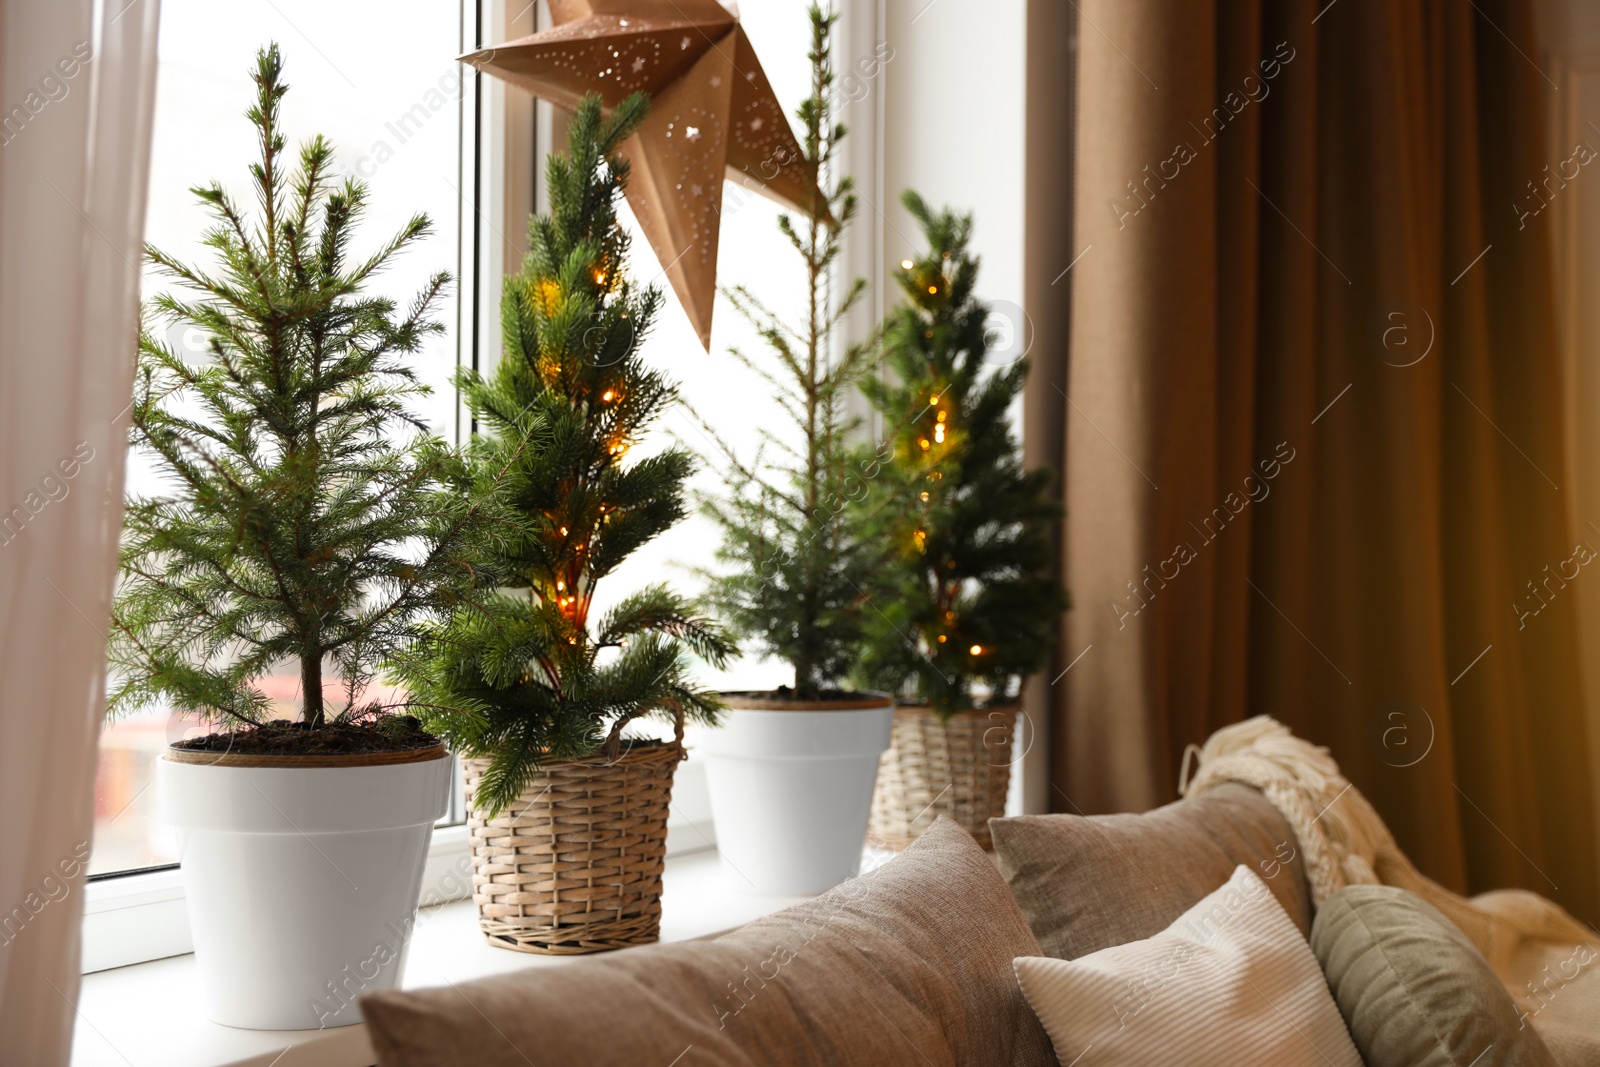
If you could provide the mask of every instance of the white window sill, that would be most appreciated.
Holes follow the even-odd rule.
[[[85,974],[78,1002],[72,1067],[368,1067],[375,1061],[363,1025],[308,1031],[255,1031],[231,1028],[210,1022],[201,1015],[197,970],[192,955],[181,955]],[[464,900],[421,910],[415,927],[403,987],[412,988],[455,983],[529,967],[562,966],[584,957],[536,956],[490,947],[479,932],[473,902]],[[761,897],[734,892],[723,880],[716,851],[708,849],[674,856],[666,861],[661,942],[685,941],[718,935],[804,899],[797,897]]]

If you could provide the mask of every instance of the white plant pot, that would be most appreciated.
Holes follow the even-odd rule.
[[[433,825],[447,811],[451,763],[443,749],[420,760],[360,766],[361,757],[333,757],[340,766],[293,765],[294,757],[221,756],[216,764],[160,760],[158,777],[163,815],[177,829],[186,899],[207,1018],[222,1024],[249,1029],[304,1030],[360,1023],[357,999],[364,994],[399,987]],[[228,765],[234,760],[272,765]]]
[[[811,702],[781,701],[738,693],[724,695],[730,709],[721,728],[707,732],[702,743],[719,851],[726,879],[735,888],[762,894],[815,894],[858,874],[880,757],[890,744],[893,702],[886,694],[864,694],[861,699]]]

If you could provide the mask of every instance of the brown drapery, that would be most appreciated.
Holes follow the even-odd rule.
[[[1062,564],[1075,604],[1063,627],[1052,723],[1052,799],[1058,810],[1140,810],[1173,798],[1184,747],[1247,715],[1268,713],[1331,751],[1423,870],[1458,891],[1521,885],[1597,921],[1596,854],[1581,705],[1574,581],[1596,581],[1569,535],[1547,229],[1532,192],[1571,152],[1547,152],[1531,5],[1510,0],[1080,0],[1073,236],[1070,353],[1039,353],[1031,403],[1059,383],[1067,509]]]

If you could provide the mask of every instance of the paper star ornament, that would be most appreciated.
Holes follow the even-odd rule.
[[[555,28],[461,57],[465,62],[564,108],[573,108],[587,92],[598,92],[608,108],[637,90],[652,97],[648,118],[622,149],[633,165],[626,196],[698,336],[709,351],[724,176],[799,211],[808,211],[817,196],[815,182],[739,19],[715,0],[549,0]]]

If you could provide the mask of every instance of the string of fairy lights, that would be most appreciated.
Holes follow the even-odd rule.
[[[948,386],[935,388],[929,395],[927,405],[918,413],[917,420],[922,423],[917,439],[918,448],[929,455],[929,470],[925,478],[936,490],[944,475],[936,467],[956,441],[955,427],[948,405],[943,402]],[[947,645],[951,634],[958,629],[956,613],[951,606],[960,592],[960,582],[948,582],[937,578],[937,564],[934,569],[939,605],[943,607],[941,618],[947,632],[935,633],[936,645]],[[949,293],[944,263],[950,258],[950,252],[943,251],[937,264],[928,268],[924,281],[928,297],[938,297],[942,292]],[[928,531],[920,525],[912,534],[915,548],[922,556],[927,554]],[[924,489],[919,494],[923,519],[927,519],[934,503],[932,489]],[[985,655],[986,649],[980,643],[973,643],[966,650],[973,659]],[[901,269],[909,274],[917,271],[918,263],[908,258],[900,262]],[[945,569],[954,569],[956,565],[953,559],[944,560]],[[933,421],[930,428],[925,421],[931,411]],[[932,340],[933,331],[929,330],[923,335]],[[926,649],[936,655],[938,650]]]

